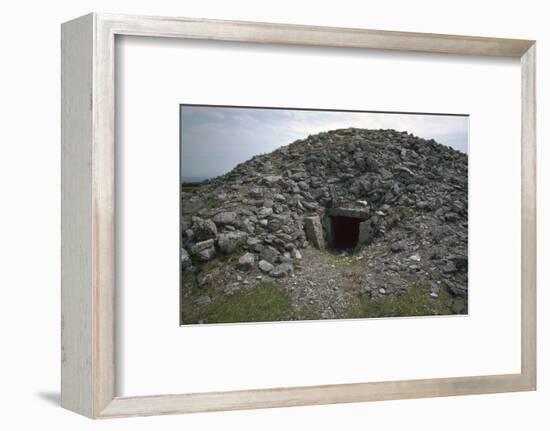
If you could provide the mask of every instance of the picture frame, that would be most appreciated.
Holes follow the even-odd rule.
[[[61,402],[63,407],[91,418],[105,418],[308,405],[536,390],[536,78],[535,41],[447,35],[197,19],[116,15],[92,13],[62,24],[62,245],[61,300],[62,307]],[[385,50],[515,58],[521,61],[521,373],[511,374],[337,384],[314,386],[124,397],[116,397],[115,278],[116,265],[115,232],[116,195],[115,190],[115,39],[117,35],[249,42],[254,43]]]

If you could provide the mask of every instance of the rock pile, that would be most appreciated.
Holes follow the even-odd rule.
[[[256,269],[267,278],[280,279],[292,276],[296,260],[302,259],[303,250],[310,246],[321,249],[332,246],[330,215],[356,215],[361,222],[357,251],[370,248],[377,250],[377,255],[369,258],[369,267],[387,271],[415,273],[434,285],[430,293],[437,296],[440,288],[447,289],[454,299],[452,305],[457,313],[467,311],[468,173],[467,155],[431,140],[425,140],[408,133],[391,130],[371,130],[350,128],[321,133],[280,148],[269,154],[259,155],[237,166],[227,174],[201,183],[195,187],[183,187],[181,196],[182,270],[186,273],[199,274],[204,263],[236,254],[238,258],[233,271],[243,274]],[[364,290],[363,295],[390,295],[393,290],[382,285]]]

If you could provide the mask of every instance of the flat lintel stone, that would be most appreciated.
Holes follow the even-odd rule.
[[[326,211],[328,216],[338,216],[356,218],[363,220],[369,219],[369,209],[351,208],[330,208]]]

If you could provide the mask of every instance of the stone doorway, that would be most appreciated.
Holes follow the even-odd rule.
[[[359,226],[362,221],[361,219],[353,217],[341,216],[330,216],[331,230],[331,246],[338,250],[346,250],[353,249],[357,246],[359,238]]]
[[[355,208],[343,208],[331,208],[327,210],[325,221],[328,242],[331,247],[337,250],[353,250],[363,244],[368,244],[372,238],[372,232],[368,210]]]
[[[328,208],[322,221],[319,216],[309,216],[304,218],[304,225],[306,236],[313,246],[319,249],[325,249],[325,241],[332,248],[338,250],[353,250],[362,245],[369,244],[373,237],[373,230],[368,216],[369,214],[368,210],[362,209],[338,208]]]

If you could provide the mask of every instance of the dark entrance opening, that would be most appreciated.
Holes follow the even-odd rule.
[[[351,249],[355,248],[358,242],[359,234],[359,225],[362,220],[354,217],[336,216],[331,216],[331,244],[335,249],[342,250]]]

